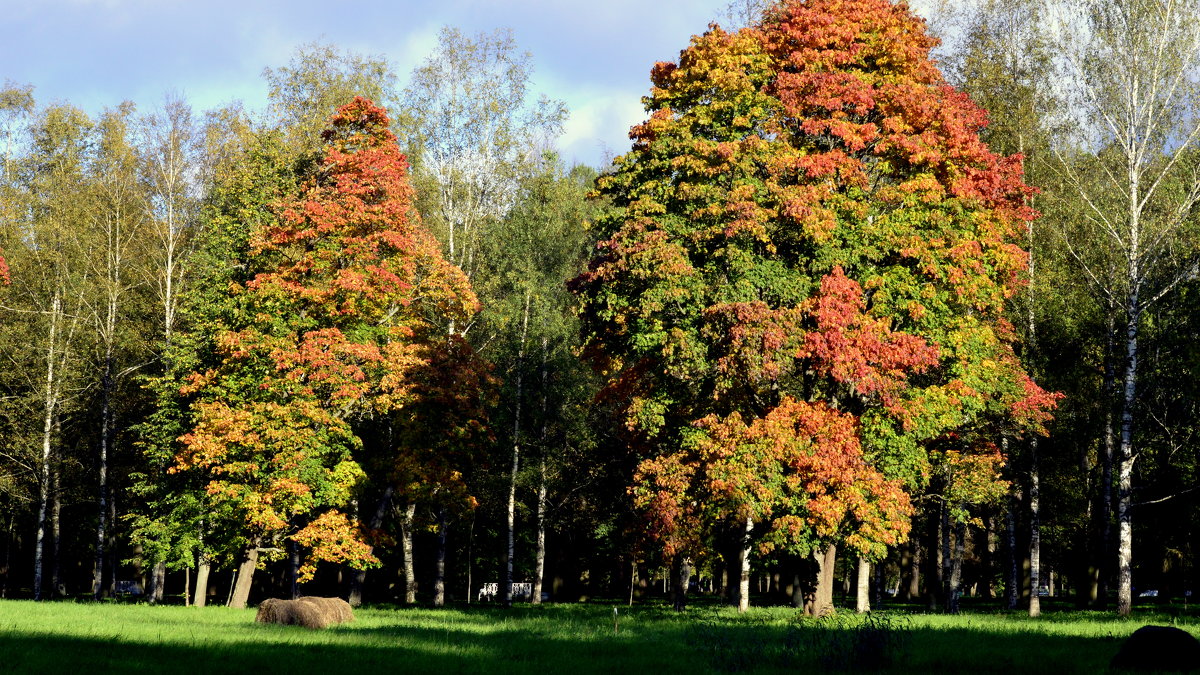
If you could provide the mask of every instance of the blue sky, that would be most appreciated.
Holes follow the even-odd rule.
[[[267,91],[260,74],[264,67],[285,65],[297,46],[317,40],[365,54],[384,55],[394,64],[402,86],[414,66],[433,50],[439,28],[448,24],[470,33],[510,27],[519,45],[534,56],[536,90],[566,102],[572,114],[560,143],[568,159],[595,164],[628,148],[627,128],[642,119],[640,99],[649,89],[648,73],[655,61],[675,59],[691,35],[704,31],[709,21],[721,18],[729,0],[361,0],[354,2],[333,0],[0,0],[5,36],[0,41],[0,78],[33,85],[39,102],[69,101],[92,113],[130,99],[143,109],[154,108],[168,91],[180,92],[199,110],[241,98],[250,108],[261,108]]]

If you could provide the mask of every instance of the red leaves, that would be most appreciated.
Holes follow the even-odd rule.
[[[766,536],[766,546],[794,547],[812,536],[822,540],[845,538],[847,543],[866,554],[877,555],[879,546],[897,544],[907,532],[911,505],[899,482],[886,479],[864,460],[860,445],[860,430],[855,416],[834,410],[824,403],[808,403],[785,397],[770,413],[747,424],[738,412],[722,419],[712,414],[696,423],[707,434],[698,442],[698,465],[703,467],[707,493],[717,502],[747,504],[753,517],[773,522],[772,533]]]
[[[919,337],[890,330],[887,320],[867,316],[861,286],[845,276],[840,266],[822,280],[820,293],[809,302],[808,313],[816,323],[816,329],[806,334],[798,357],[812,359],[817,370],[839,382],[851,385],[858,394],[865,396],[879,394],[888,406],[903,387],[908,372],[922,372],[938,363],[939,349]]]
[[[463,273],[442,258],[438,242],[417,219],[405,161],[389,128],[385,111],[360,97],[337,111],[323,137],[328,142],[323,160],[294,197],[274,207],[275,221],[251,231],[251,251],[258,269],[269,269],[242,287],[230,288],[249,319],[215,337],[220,366],[193,375],[180,392],[193,397],[194,428],[180,439],[184,446],[171,471],[197,471],[207,478],[210,499],[240,515],[255,536],[289,535],[312,551],[301,572],[309,575],[314,560],[346,561],[359,567],[375,562],[356,525],[336,508],[346,505],[364,473],[350,454],[359,444],[349,421],[352,416],[373,412],[389,413],[418,402],[468,394],[443,389],[446,379],[474,386],[478,380],[461,373],[442,373],[469,360],[449,364],[445,356],[459,346],[444,335],[447,321],[465,321],[476,309],[476,299]],[[456,481],[453,470],[438,468],[447,485]],[[308,523],[295,533],[298,521]]]
[[[885,0],[788,0],[774,5],[760,25],[731,33],[713,27],[682,52],[678,63],[655,65],[648,120],[632,129],[633,147],[597,185],[618,209],[599,226],[600,254],[572,286],[585,301],[582,315],[590,333],[587,351],[609,382],[605,394],[622,406],[628,426],[653,454],[640,464],[632,491],[651,521],[651,531],[673,551],[723,519],[751,517],[772,524],[767,544],[801,547],[818,539],[841,540],[871,556],[906,533],[909,499],[882,466],[918,486],[933,446],[955,433],[972,435],[1044,425],[1054,400],[1029,380],[1013,357],[1013,332],[1002,316],[1025,259],[1016,243],[1030,212],[1019,158],[997,158],[978,137],[987,115],[964,95],[947,86],[929,55],[936,42],[906,5]]]

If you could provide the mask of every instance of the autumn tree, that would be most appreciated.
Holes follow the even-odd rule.
[[[475,299],[461,273],[442,259],[437,241],[422,228],[413,210],[406,164],[390,132],[385,111],[359,97],[331,117],[323,160],[301,184],[298,193],[276,206],[273,217],[250,228],[250,252],[264,270],[243,285],[231,285],[230,294],[240,297],[240,320],[215,336],[222,364],[194,373],[181,392],[191,396],[192,428],[184,437],[173,470],[207,475],[209,498],[232,507],[243,521],[247,547],[232,605],[244,606],[259,550],[268,542],[288,540],[308,549],[307,561],[298,569],[299,581],[310,576],[319,559],[370,565],[374,559],[354,523],[343,510],[363,473],[351,454],[359,442],[351,423],[355,417],[399,409],[415,397],[413,373],[446,343],[440,322],[451,316],[463,320],[474,311]]]
[[[647,122],[632,128],[633,147],[598,184],[619,210],[598,225],[599,251],[575,285],[583,300],[587,355],[608,383],[603,395],[624,407],[627,429],[644,454],[630,490],[647,517],[647,528],[671,556],[691,550],[721,523],[738,523],[741,576],[739,607],[747,607],[750,547],[815,554],[821,571],[808,611],[822,612],[829,606],[833,551],[842,544],[873,560],[907,536],[911,492],[923,486],[932,446],[972,452],[1001,427],[1030,430],[1043,423],[1053,400],[1027,377],[1013,354],[1014,332],[1002,315],[1026,258],[1016,243],[1030,217],[1019,159],[995,156],[978,138],[985,114],[945,82],[928,55],[934,41],[906,7],[881,0],[785,2],[756,25],[730,34],[714,26],[681,53],[679,62],[655,65]]]
[[[143,502],[130,516],[133,542],[142,549],[142,557],[155,568],[196,570],[194,601],[197,606],[206,605],[208,576],[214,564],[238,556],[245,543],[235,533],[242,531],[238,516],[228,508],[218,508],[207,492],[207,478],[199,472],[168,472],[178,452],[178,439],[193,426],[192,396],[181,396],[180,391],[193,373],[216,366],[221,360],[217,337],[244,321],[243,294],[230,294],[229,288],[241,288],[265,270],[265,260],[250,255],[250,231],[274,219],[273,207],[295,192],[298,180],[278,133],[263,132],[250,135],[246,146],[217,173],[204,204],[190,255],[186,258],[187,284],[172,286],[179,296],[172,305],[161,352],[161,371],[147,378],[146,387],[152,394],[152,410],[137,431],[145,465],[134,477],[133,494]]]

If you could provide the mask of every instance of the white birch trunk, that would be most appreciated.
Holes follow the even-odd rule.
[[[856,602],[855,609],[857,613],[865,613],[870,611],[871,563],[864,558],[859,557],[857,567]]]

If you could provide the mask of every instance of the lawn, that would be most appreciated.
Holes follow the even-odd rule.
[[[778,608],[753,609],[743,617],[724,607],[699,606],[680,615],[658,605],[617,606],[619,623],[614,631],[613,604],[519,606],[510,611],[480,606],[438,609],[359,608],[355,623],[320,631],[254,624],[254,610],[60,602],[0,601],[0,670],[19,672],[166,672],[325,673],[390,672],[579,674],[583,673],[820,672],[831,670],[864,670],[884,672],[1091,673],[1105,670],[1121,639],[1145,623],[1171,623],[1168,615],[1145,613],[1123,622],[1107,614],[1059,611],[1034,621],[1018,614],[978,611],[953,617],[899,612],[876,613],[868,620],[847,613],[821,621],[798,619],[794,610]],[[1193,634],[1200,632],[1195,617],[1174,619]]]

